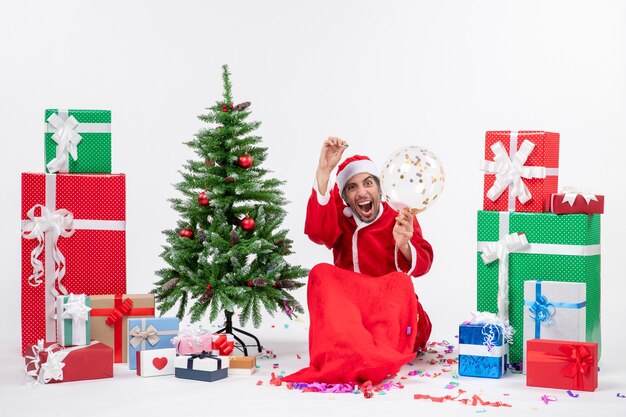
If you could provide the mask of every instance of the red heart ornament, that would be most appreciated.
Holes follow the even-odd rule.
[[[167,357],[155,357],[154,359],[153,357],[152,363],[155,368],[159,370],[162,370],[167,365],[168,361]]]

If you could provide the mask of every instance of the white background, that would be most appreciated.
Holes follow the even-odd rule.
[[[266,384],[158,385],[141,384],[121,367],[115,369],[126,386],[104,382],[66,384],[34,390],[24,385],[20,372],[20,239],[20,172],[44,172],[43,119],[44,108],[112,109],[113,115],[113,171],[127,174],[127,233],[128,293],[148,292],[162,263],[159,254],[164,240],[160,230],[175,227],[177,216],[167,202],[185,159],[196,157],[184,144],[204,125],[195,117],[222,97],[221,65],[230,64],[235,102],[252,101],[252,119],[263,121],[259,132],[270,153],[265,165],[277,178],[287,180],[284,190],[290,202],[285,223],[296,252],[289,261],[308,267],[331,259],[328,251],[309,242],[302,233],[305,208],[322,139],[332,134],[350,141],[349,153],[367,154],[379,162],[399,146],[417,144],[431,148],[443,162],[447,174],[444,194],[435,206],[419,216],[424,234],[436,250],[432,272],[416,281],[416,289],[434,324],[433,340],[452,339],[475,305],[476,211],[482,207],[482,176],[478,168],[482,155],[485,129],[537,129],[561,132],[560,184],[589,188],[608,197],[602,221],[602,284],[603,350],[599,391],[573,400],[562,391],[526,389],[522,377],[496,381],[465,379],[466,388],[516,392],[518,400],[511,409],[491,409],[487,412],[587,415],[592,409],[610,416],[626,409],[626,399],[616,398],[616,392],[626,392],[626,366],[623,361],[625,296],[622,257],[626,229],[621,219],[626,206],[621,171],[626,148],[626,3],[619,1],[314,1],[4,1],[0,18],[0,130],[2,137],[0,243],[3,263],[0,346],[0,398],[13,415],[31,415],[46,409],[70,415],[65,406],[73,401],[104,415],[121,410],[131,391],[160,398],[168,391],[173,400],[153,407],[155,414],[177,411],[191,414],[232,407],[260,414],[281,413],[307,399],[306,411],[363,414],[405,410],[474,414],[476,409],[411,400],[414,392],[438,394],[443,384],[412,386],[365,403],[356,397],[313,395],[266,387],[270,369],[260,369]],[[265,345],[277,351],[306,354],[306,319],[284,330],[284,318],[267,318],[259,331]],[[561,400],[546,406],[537,397],[544,393],[556,393]],[[285,358],[280,365],[289,373],[305,364]],[[116,405],[110,405],[108,390],[122,396]],[[250,398],[247,406],[237,398]]]

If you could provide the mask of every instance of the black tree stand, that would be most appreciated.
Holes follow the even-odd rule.
[[[240,344],[234,346],[243,352],[244,356],[248,356],[247,348],[248,346],[252,347],[256,346],[259,353],[262,352],[262,347],[258,338],[252,334],[238,328],[233,327],[232,320],[233,312],[225,310],[225,316],[226,318],[225,327],[216,331],[216,333],[223,333],[232,335],[235,340]],[[235,336],[234,332],[240,333],[254,339],[255,344],[247,345],[236,335]]]

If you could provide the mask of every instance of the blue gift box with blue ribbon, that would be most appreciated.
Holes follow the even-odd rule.
[[[524,281],[524,313],[523,320],[524,326],[523,330],[524,346],[524,373],[526,368],[526,341],[533,339],[544,339],[586,342],[586,283],[580,283],[533,280]]]
[[[139,351],[168,348],[172,348],[172,339],[178,335],[180,319],[174,317],[162,317],[158,318],[150,318],[128,319],[128,359],[129,369],[135,370],[137,365],[136,351]]]
[[[508,344],[505,339],[505,333],[502,326],[496,324],[482,323],[473,324],[471,323],[464,323],[459,326],[459,347],[458,374],[464,376],[492,378],[499,378],[505,374],[508,366]]]

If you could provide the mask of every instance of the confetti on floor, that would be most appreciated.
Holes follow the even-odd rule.
[[[423,394],[414,394],[414,399],[426,399],[435,402],[442,403],[446,401],[453,401],[459,402],[465,405],[474,406],[479,405],[483,406],[500,407],[512,407],[512,405],[498,401],[493,402],[491,401],[484,401],[480,396],[475,394],[470,397],[472,398],[459,398],[467,392],[459,388],[458,395],[454,397],[450,395],[439,397]]]
[[[550,403],[548,402],[553,402],[557,401],[557,397],[556,396],[544,395],[541,398],[541,400],[547,405]]]
[[[568,390],[566,391],[569,396],[573,398],[578,398],[579,396],[579,394],[574,393],[570,390]]]

